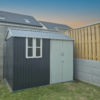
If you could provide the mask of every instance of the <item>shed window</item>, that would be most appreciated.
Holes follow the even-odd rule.
[[[42,56],[42,39],[36,38],[26,38],[26,58],[41,58]]]
[[[33,52],[32,48],[28,48],[28,54],[29,58],[31,56],[33,56]]]

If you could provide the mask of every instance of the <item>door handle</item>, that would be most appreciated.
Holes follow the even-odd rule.
[[[63,53],[62,51],[61,56],[64,56],[64,52]]]
[[[63,60],[62,62],[64,62]]]

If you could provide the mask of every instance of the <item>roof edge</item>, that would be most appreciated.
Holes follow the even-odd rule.
[[[86,27],[91,25],[100,24],[100,20],[99,22],[97,22],[85,25],[78,27],[70,29],[68,30],[78,29],[79,28]]]
[[[34,30],[32,31],[36,30],[43,31],[51,32],[55,32],[59,33],[60,32],[56,30],[48,29],[36,28],[35,27],[31,29],[29,29],[17,28],[9,27],[8,30],[11,29],[16,29],[28,31],[29,30]],[[62,33],[61,32],[61,34],[62,34]]]
[[[62,34],[58,32],[54,32],[54,31],[53,32],[50,31],[50,32],[49,31],[48,32],[43,30],[41,31],[41,30],[31,30],[31,29],[28,29],[28,30],[25,29],[19,29],[19,28],[8,28],[8,32],[9,33],[8,36],[6,37],[7,40],[8,38],[13,36],[13,37],[29,37],[30,38],[31,37],[31,38],[34,37],[34,38],[57,39],[57,40],[75,40],[72,38],[64,34]],[[26,33],[23,34],[21,34],[21,32],[27,31]],[[39,34],[42,34],[43,36],[41,36],[39,37]],[[26,33],[28,33],[29,30],[30,35],[27,34]],[[16,33],[18,31],[18,34]],[[20,31],[20,34],[19,34]],[[14,32],[16,32],[14,33]],[[36,33],[36,32],[38,32]],[[48,35],[48,34],[50,34]],[[45,36],[45,35],[47,35]],[[56,36],[56,35],[58,35]],[[13,33],[12,33],[13,32]],[[15,33],[16,33],[16,34]],[[38,33],[38,34],[37,33]],[[26,35],[25,35],[26,34]],[[37,35],[36,34],[37,34]],[[58,36],[58,37],[57,37]]]
[[[38,27],[44,27],[41,25],[35,25],[27,24],[26,22],[26,24],[14,22],[2,21],[0,21],[1,23],[5,23],[16,24],[29,26]]]
[[[57,29],[69,30],[69,28],[67,28],[55,27]],[[71,29],[72,29],[72,28],[71,27]]]
[[[42,21],[38,21],[41,22],[45,22],[55,24],[64,25],[69,27],[69,26],[65,24],[61,24],[52,22]]]

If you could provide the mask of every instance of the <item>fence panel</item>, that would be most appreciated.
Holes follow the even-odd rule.
[[[85,59],[96,60],[100,61],[100,24],[96,24],[92,25],[86,26],[79,28],[77,28],[69,30],[69,36],[75,39],[74,44],[74,57],[76,58]]]

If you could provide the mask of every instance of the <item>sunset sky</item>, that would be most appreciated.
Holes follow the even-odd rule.
[[[100,0],[0,0],[0,9],[1,11],[5,11],[17,13],[28,15],[34,16],[38,21],[45,21],[52,22],[56,23],[65,24],[73,28],[85,25],[96,22],[100,21]]]

